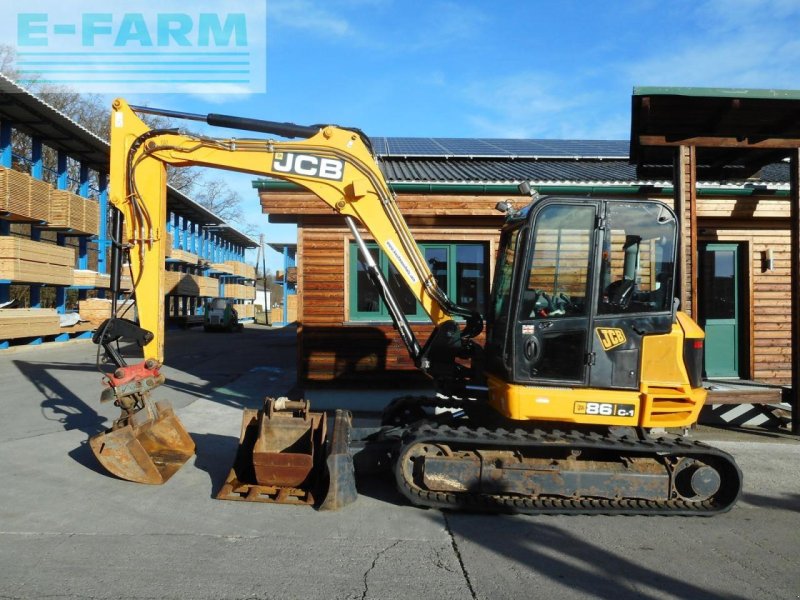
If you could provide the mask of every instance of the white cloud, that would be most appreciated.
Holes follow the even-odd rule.
[[[307,0],[270,0],[267,14],[268,28],[273,26],[290,27],[307,30],[327,36],[333,35],[341,37],[353,34],[353,28],[348,20],[326,9],[324,4]]]
[[[800,44],[797,39],[797,27],[800,22],[800,6],[795,0],[742,0],[735,2],[720,0],[708,0],[695,6],[690,17],[703,25],[698,34],[674,37],[666,47],[643,47],[642,59],[619,65],[621,72],[637,85],[656,85],[714,87],[799,87],[797,66],[800,59]]]
[[[597,98],[591,93],[576,91],[582,87],[572,84],[568,85],[554,74],[539,72],[523,72],[498,78],[491,78],[471,83],[465,90],[465,97],[476,110],[468,119],[481,135],[489,137],[510,137],[515,138],[538,137],[545,138],[573,136],[581,131],[581,137],[597,137],[598,123],[588,124],[585,115]]]

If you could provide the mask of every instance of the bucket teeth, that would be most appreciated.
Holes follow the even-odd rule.
[[[106,431],[90,438],[89,443],[94,454],[102,466],[112,474],[122,479],[139,483],[162,484],[171,478],[195,452],[195,444],[167,402],[159,402],[138,412],[123,425]]]

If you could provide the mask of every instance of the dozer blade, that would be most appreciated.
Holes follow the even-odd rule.
[[[320,510],[337,510],[353,502],[357,499],[353,458],[350,453],[350,439],[352,428],[352,415],[349,411],[337,410],[335,417],[332,435],[329,441],[329,452],[326,462],[329,481],[327,494],[320,506]]]
[[[90,438],[89,443],[95,456],[103,467],[112,474],[122,479],[140,483],[161,484],[170,479],[195,452],[195,444],[176,415],[168,402],[157,402],[154,406],[149,403],[141,410],[134,414],[123,424],[117,424],[111,429]]]
[[[319,495],[324,467],[322,458],[326,426],[325,413],[310,413],[308,402],[266,398],[263,410],[257,411],[250,409],[244,410],[239,445],[233,467],[216,497],[220,499],[293,504],[304,504],[313,505]]]

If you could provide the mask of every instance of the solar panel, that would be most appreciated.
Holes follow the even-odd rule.
[[[373,146],[378,154],[391,156],[466,157],[550,157],[554,158],[585,157],[605,157],[628,158],[629,142],[625,140],[572,140],[538,139],[474,138],[433,138],[411,137],[372,137]]]
[[[444,148],[438,144],[431,138],[395,137],[387,138],[389,154],[410,155],[435,156],[443,156],[447,154]]]
[[[482,139],[472,138],[435,138],[438,143],[448,150],[448,154],[454,156],[507,156],[509,153],[501,148]]]

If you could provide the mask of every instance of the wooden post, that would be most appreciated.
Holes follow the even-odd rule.
[[[673,163],[674,199],[674,208],[679,221],[679,233],[678,246],[676,254],[678,261],[677,269],[678,287],[676,291],[681,303],[681,310],[696,317],[695,310],[697,303],[697,284],[696,279],[697,239],[696,188],[696,147],[682,145],[677,148]]]
[[[790,225],[791,235],[790,239],[791,247],[790,257],[791,305],[791,366],[792,432],[800,436],[800,287],[800,223],[800,149],[795,148],[790,151]]]

